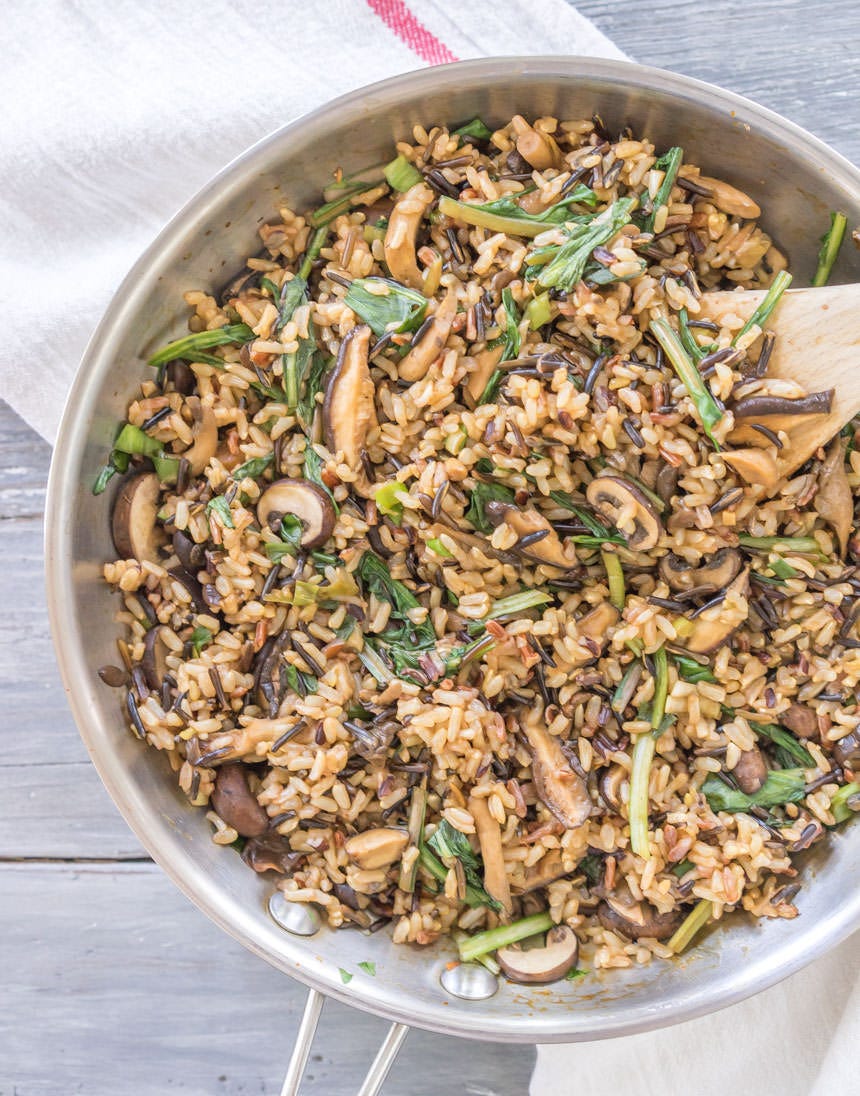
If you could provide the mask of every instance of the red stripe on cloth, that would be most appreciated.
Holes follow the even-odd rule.
[[[402,0],[367,0],[368,5],[381,20],[420,58],[430,64],[442,64],[457,61],[456,55],[417,19]]]

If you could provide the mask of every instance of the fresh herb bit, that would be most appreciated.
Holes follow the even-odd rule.
[[[195,657],[199,657],[202,650],[212,642],[213,638],[213,632],[204,626],[198,626],[193,631],[189,640]]]
[[[812,287],[818,287],[826,285],[842,245],[847,225],[847,216],[843,212],[833,211],[830,215],[830,227],[821,239],[821,247],[818,259],[818,265],[812,281]]]
[[[275,455],[272,453],[262,457],[252,458],[242,464],[233,470],[232,477],[237,482],[245,478],[258,479],[263,473],[272,463]]]
[[[501,909],[500,904],[487,893],[482,884],[479,876],[477,883],[471,881],[468,873],[464,900],[466,904],[472,908],[486,906],[496,911]],[[420,846],[419,857],[420,865],[439,883],[444,884],[447,878],[448,868],[441,862],[430,848],[433,838],[428,843]],[[460,859],[460,856],[450,855],[450,860]],[[464,872],[468,872],[464,862]],[[473,879],[475,876],[474,869],[470,869],[473,873]],[[444,841],[442,847],[447,847]]]
[[[367,974],[372,977],[376,977],[376,964],[372,961],[362,961],[358,963],[358,967]]]
[[[624,610],[626,599],[625,580],[621,561],[616,553],[608,551],[601,551],[601,557],[607,576],[610,603],[620,611]]]
[[[752,806],[772,807],[802,800],[805,794],[805,770],[801,768],[793,768],[771,771],[760,789],[751,795],[729,787],[716,775],[709,776],[702,786],[702,790],[712,810],[736,813],[747,812]]]
[[[610,700],[610,708],[617,714],[623,713],[637,691],[643,670],[642,663],[637,659],[628,666],[623,675]]]
[[[478,483],[472,490],[468,509],[465,513],[465,517],[477,531],[486,534],[492,532],[493,527],[487,518],[485,512],[486,505],[491,501],[500,501],[510,503],[514,501],[514,491],[504,485],[496,483]]]
[[[731,345],[736,345],[739,340],[755,326],[762,330],[783,294],[791,284],[793,276],[783,269],[777,273],[763,300],[733,339]]]
[[[438,855],[444,866],[455,860],[462,864],[467,885],[474,891],[474,898],[480,896],[482,904],[498,912],[502,908],[500,903],[489,895],[483,884],[483,867],[480,857],[474,852],[467,837],[451,825],[444,817],[435,832],[426,844]]]
[[[383,647],[399,676],[405,671],[417,666],[421,654],[435,646],[435,630],[428,619],[417,625],[410,618],[409,613],[421,607],[417,598],[403,583],[392,578],[386,565],[372,552],[366,551],[363,555],[355,574],[364,587],[365,595],[372,594],[379,600],[391,604],[390,624],[385,632],[366,640],[365,651],[370,647]],[[368,665],[368,669],[376,676],[375,668]]]
[[[581,870],[585,876],[589,886],[596,886],[602,877],[603,873],[603,866],[601,857],[595,854],[588,854],[578,863],[578,870]]]
[[[495,648],[496,644],[494,637],[488,634],[484,634],[471,643],[453,648],[445,658],[445,676],[450,676]]]
[[[756,734],[773,742],[794,761],[806,768],[815,768],[815,763],[814,759],[807,749],[799,743],[791,733],[783,728],[773,724],[750,723],[750,727]]]
[[[292,555],[298,555],[300,548],[304,528],[301,520],[295,514],[284,514],[282,518],[279,533],[280,538],[292,551]]]
[[[401,192],[407,191],[413,186],[423,181],[423,176],[407,158],[401,154],[384,167],[384,177],[393,190]]]
[[[577,518],[589,531],[588,535],[572,534],[568,539],[584,546],[598,547],[607,543],[624,546],[627,542],[621,534],[611,530],[586,509],[574,503],[570,496],[563,492],[555,490],[550,492],[550,497],[558,506],[573,513]]]
[[[704,665],[689,656],[684,656],[673,653],[672,657],[679,675],[683,680],[689,683],[708,682],[716,682],[716,678],[708,665]]]
[[[687,859],[685,859],[673,866],[670,870],[677,878],[681,878],[696,866],[693,862]]]
[[[495,370],[492,374],[487,384],[481,394],[477,402],[477,406],[482,406],[490,403],[494,403],[500,390],[502,381],[504,377],[502,370]]]
[[[215,513],[224,527],[232,529],[235,527],[229,503],[223,495],[217,495],[210,500],[206,506],[206,514]]]
[[[395,679],[395,675],[383,661],[378,653],[368,642],[358,654],[359,659],[372,676],[383,686],[390,684]]]
[[[551,316],[551,305],[548,291],[531,298],[526,308],[525,314],[528,319],[530,330],[534,331],[549,323]]]
[[[467,938],[458,944],[461,962],[470,962],[487,953],[548,931],[552,928],[554,923],[549,912],[541,912],[521,919],[510,924],[501,926],[481,932]]]
[[[588,286],[596,288],[621,282],[626,282],[642,275],[647,270],[647,262],[643,259],[637,259],[638,269],[624,274],[613,273],[611,269],[598,262],[588,264],[583,272],[582,279]]]
[[[303,468],[305,477],[308,481],[315,483],[327,493],[337,514],[339,513],[339,508],[334,496],[322,477],[323,460],[311,444],[307,444],[304,454]],[[335,562],[339,562],[338,557],[331,557]],[[319,553],[312,553],[316,556]]]
[[[855,781],[840,787],[831,799],[830,809],[836,824],[839,824],[846,821],[856,813],[856,809],[852,809],[849,801],[860,795],[860,783]]]
[[[656,214],[661,206],[667,205],[680,167],[683,159],[683,149],[676,146],[671,148],[662,156],[655,161],[652,170],[664,171],[664,177],[653,200],[652,211],[645,219],[643,227],[646,232],[653,232]]]
[[[665,647],[660,647],[652,654],[655,668],[655,685],[651,713],[651,727],[658,735],[662,733],[662,729],[668,692],[668,662]]]
[[[374,500],[379,511],[384,515],[388,517],[398,526],[402,523],[404,507],[397,494],[407,490],[401,482],[395,480],[384,484],[378,488],[374,495]]]
[[[346,985],[350,983],[354,976],[354,975],[341,967],[339,970],[340,977],[343,984]]]
[[[300,671],[295,665],[288,665],[284,672],[289,688],[295,693],[300,696],[305,696],[309,694],[315,694],[318,690],[318,683],[316,677],[311,674]]]
[[[280,288],[270,279],[266,277],[262,277],[260,280],[260,286],[261,290],[268,292],[275,302],[277,301],[280,295]]]
[[[275,563],[280,562],[286,557],[292,558],[296,555],[292,545],[283,543],[282,541],[272,541],[265,544],[264,549],[268,559]]]
[[[739,534],[738,539],[740,546],[755,550],[775,552],[796,552],[800,554],[821,553],[820,545],[814,537],[791,537],[769,536],[758,537],[745,534]]]
[[[443,558],[453,558],[453,553],[449,551],[438,537],[428,539],[427,543],[427,547],[437,555]]]
[[[328,235],[328,228],[323,226],[317,229],[312,236],[298,271],[293,278],[283,284],[278,302],[278,319],[275,330],[278,334],[292,317],[296,309],[305,299],[308,287],[308,280],[313,266]]]
[[[538,214],[527,213],[515,200],[523,194],[508,195],[496,200],[479,204],[465,203],[447,196],[439,197],[439,212],[454,220],[492,231],[532,238],[563,224],[573,225],[580,221],[591,221],[592,217],[575,216],[568,208],[573,204],[583,204],[592,208],[597,202],[596,196],[590,188],[580,185],[563,199]]]
[[[551,594],[539,589],[529,589],[492,601],[489,613],[482,619],[486,621],[503,619],[509,617],[518,616],[529,609],[544,605],[551,600]]]
[[[252,329],[242,322],[212,330],[194,333],[169,343],[150,358],[148,364],[155,368],[177,359],[192,361],[202,360],[197,356],[197,352],[222,345],[233,344],[241,344],[247,342],[255,337]],[[224,362],[216,358],[221,366]]]
[[[479,116],[464,125],[453,131],[455,135],[463,137],[472,138],[479,141],[484,141],[489,140],[492,136],[492,132]]]
[[[390,279],[378,277],[354,278],[344,298],[344,303],[369,325],[376,336],[380,337],[390,330],[399,333],[417,330],[423,321],[428,302],[424,295],[417,291],[406,287]]]
[[[696,904],[668,942],[668,946],[674,954],[679,955],[687,948],[697,934],[707,925],[712,915],[712,903],[707,899],[702,899]]]
[[[311,551],[311,558],[318,567],[333,566],[337,567],[341,566],[343,562],[340,557],[334,554],[325,552],[318,550]],[[354,622],[352,618],[348,618],[349,621]]]
[[[475,463],[474,467],[477,472],[485,475],[489,475],[493,473],[495,469],[493,462],[488,458],[480,458]]]
[[[650,321],[650,329],[665,353],[677,375],[684,385],[696,409],[701,423],[708,437],[716,444],[712,434],[713,428],[723,419],[723,413],[706,383],[696,367],[684,350],[676,334],[664,317]]]
[[[570,969],[564,977],[564,980],[572,981],[576,981],[585,976],[587,972],[582,969],[574,967]]]
[[[161,453],[151,457],[154,469],[161,483],[168,484],[176,482],[180,463],[179,458]]]
[[[127,472],[129,465],[129,455],[114,449],[111,453],[107,464],[101,469],[92,489],[92,494],[97,496],[103,493],[113,476]]]
[[[768,562],[767,567],[778,578],[783,580],[797,577],[800,573],[797,569],[790,565],[780,558]]]
[[[610,241],[630,219],[630,215],[635,202],[635,198],[622,198],[613,203],[597,216],[589,219],[585,223],[567,222],[563,230],[568,238],[538,275],[537,281],[544,288],[556,288],[569,291],[582,279],[586,264],[594,248]]]

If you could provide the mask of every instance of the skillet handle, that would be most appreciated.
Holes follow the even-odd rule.
[[[291,1058],[281,1091],[281,1096],[299,1096],[301,1080],[304,1073],[325,999],[324,995],[312,989],[309,993]],[[377,1096],[409,1030],[408,1025],[393,1023],[356,1096]]]

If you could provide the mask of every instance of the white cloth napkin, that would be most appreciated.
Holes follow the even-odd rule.
[[[621,58],[621,51],[563,0],[505,0],[490,6],[454,0],[335,0],[297,5],[284,0],[215,0],[185,5],[172,0],[8,1],[3,6],[3,64],[0,68],[0,100],[5,106],[0,135],[0,300],[8,321],[0,347],[0,395],[45,437],[53,440],[67,387],[94,326],[128,268],[171,215],[221,166],[267,132],[342,93],[368,82],[421,66],[484,55],[567,52]],[[671,1030],[607,1042],[540,1048],[533,1095],[650,1096],[655,1093],[724,1096],[726,1092],[787,1096],[839,1096],[858,1091],[855,1057],[860,1031],[860,993],[852,988],[860,947],[857,937],[814,967],[740,1007]]]

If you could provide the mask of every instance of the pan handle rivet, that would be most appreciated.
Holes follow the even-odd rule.
[[[316,908],[308,903],[289,902],[281,891],[275,891],[268,900],[268,910],[271,917],[282,929],[295,935],[306,937],[315,935],[321,927],[321,918]]]
[[[488,969],[478,963],[458,963],[457,965],[443,970],[440,976],[440,983],[449,994],[464,1000],[476,1001],[488,999],[496,993],[498,988],[498,980]]]

